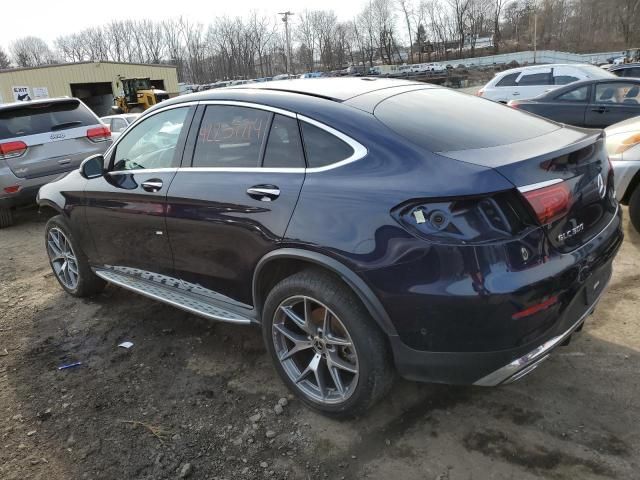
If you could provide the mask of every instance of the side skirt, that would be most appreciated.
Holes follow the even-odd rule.
[[[95,274],[106,281],[153,299],[173,306],[197,315],[214,320],[240,324],[246,324],[255,323],[254,310],[213,298],[213,295],[226,298],[211,291],[211,296],[200,294],[199,290],[204,290],[202,287],[169,277],[126,267],[104,266],[107,268],[93,268]]]

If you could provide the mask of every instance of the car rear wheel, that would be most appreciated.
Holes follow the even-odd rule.
[[[0,228],[5,228],[10,226],[13,225],[13,217],[12,210],[8,208],[0,208]]]
[[[77,297],[84,297],[96,294],[104,289],[106,282],[94,274],[90,267],[87,257],[74,240],[66,221],[60,214],[48,220],[45,229],[45,239],[47,252],[54,275],[64,290]]]
[[[315,270],[305,270],[285,279],[276,285],[267,298],[263,312],[263,335],[266,346],[273,359],[278,372],[288,387],[308,405],[325,414],[338,417],[360,415],[384,395],[391,385],[394,377],[388,346],[384,335],[354,294],[345,285],[328,273]]]
[[[629,216],[632,224],[637,232],[640,232],[640,186],[638,186],[632,194],[629,200]]]

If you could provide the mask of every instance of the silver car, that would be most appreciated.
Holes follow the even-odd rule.
[[[13,223],[12,210],[17,206],[34,203],[38,191],[41,186],[57,178],[63,173],[76,169],[84,159],[91,155],[104,153],[111,143],[111,133],[109,127],[100,122],[99,118],[81,101],[75,98],[57,98],[14,103],[0,105],[0,229],[9,226]]]
[[[101,117],[101,121],[105,124],[110,127],[112,133],[112,137],[114,141],[133,123],[140,117],[141,113],[130,113],[128,114],[124,114],[112,115]]]
[[[629,206],[629,217],[635,229],[640,232],[640,117],[634,117],[606,128],[606,143],[609,156],[614,169],[616,196],[621,203]]]

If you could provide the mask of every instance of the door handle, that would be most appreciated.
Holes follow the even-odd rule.
[[[142,187],[145,191],[150,192],[156,192],[160,190],[162,188],[163,184],[162,180],[158,179],[151,179],[142,183]]]
[[[269,185],[257,185],[247,189],[247,194],[252,198],[258,200],[267,202],[272,201],[278,198],[280,194],[280,190],[277,186]]]
[[[604,113],[610,111],[606,108],[604,107],[599,107],[591,110],[594,112],[599,113]]]
[[[518,92],[513,92],[512,95],[514,96],[518,96],[521,94]]]

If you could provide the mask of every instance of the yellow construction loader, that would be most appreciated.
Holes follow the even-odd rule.
[[[150,78],[136,78],[130,79],[118,77],[117,87],[120,93],[114,100],[114,105],[112,108],[115,113],[140,113],[160,102],[169,98],[168,94],[163,90],[155,89],[151,84]]]

